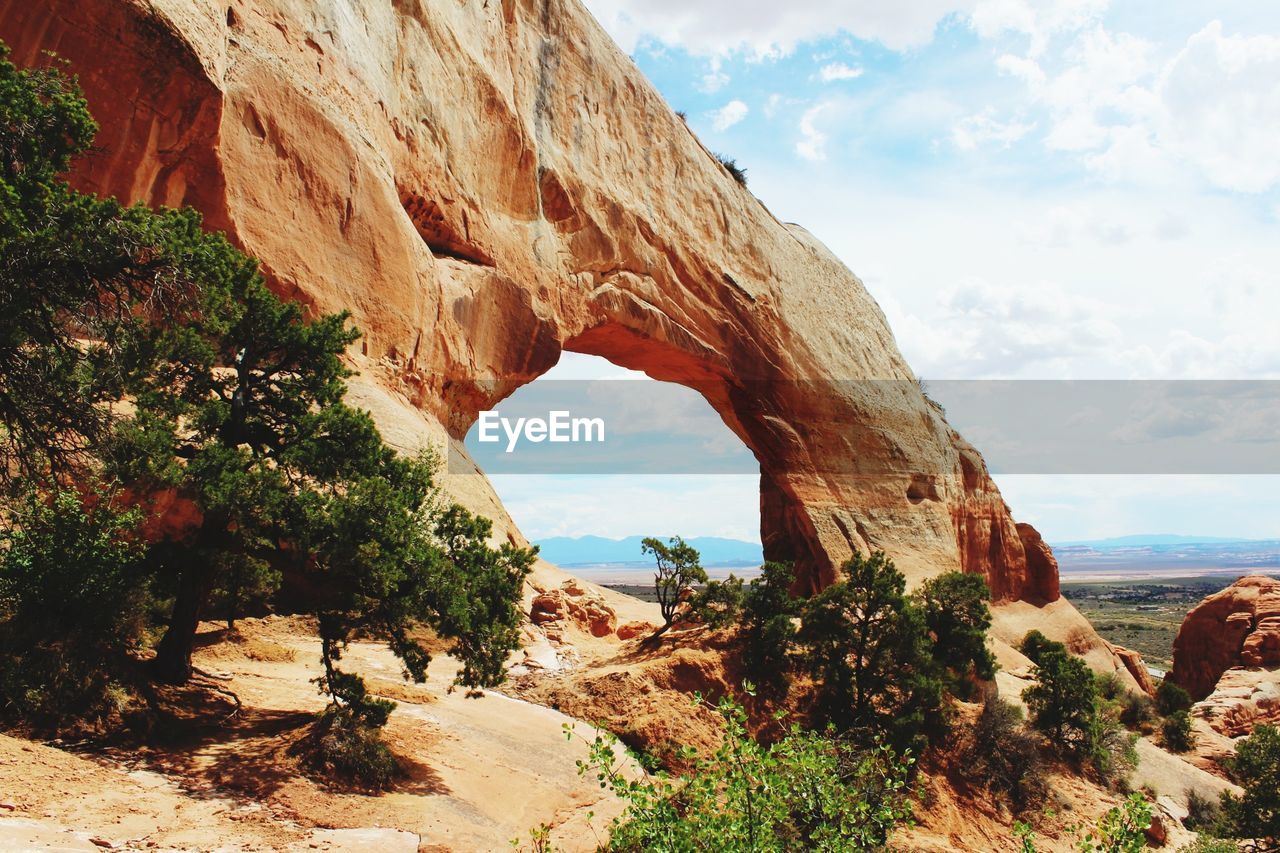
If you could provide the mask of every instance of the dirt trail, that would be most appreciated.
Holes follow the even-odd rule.
[[[344,660],[345,668],[366,675],[372,691],[400,703],[386,731],[388,741],[410,776],[393,792],[372,796],[329,789],[304,776],[288,751],[324,703],[309,680],[319,674],[319,645],[300,619],[272,618],[241,622],[242,642],[209,642],[197,653],[196,664],[242,700],[241,712],[212,729],[192,731],[171,747],[90,756],[0,736],[0,850],[60,849],[259,850],[499,850],[541,823],[551,824],[557,850],[593,850],[608,820],[621,809],[593,780],[578,777],[575,761],[587,753],[582,740],[567,741],[561,726],[575,721],[563,714],[491,691],[478,700],[447,690],[457,665],[443,655],[433,660],[426,685],[403,682],[398,663],[384,647],[354,642]],[[585,736],[591,727],[576,723]]]

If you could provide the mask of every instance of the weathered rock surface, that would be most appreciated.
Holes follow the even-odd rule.
[[[1231,738],[1246,736],[1259,724],[1280,724],[1280,668],[1262,669],[1233,668],[1224,672],[1209,695],[1193,706],[1193,714],[1204,720],[1218,733]]]
[[[1280,667],[1280,581],[1262,576],[1243,577],[1220,592],[1206,598],[1186,616],[1175,639],[1173,667],[1169,677],[1185,688],[1197,700],[1204,699],[1212,692],[1225,672],[1233,668]]]
[[[39,62],[42,50],[58,51],[79,75],[103,131],[75,180],[87,190],[155,204],[191,204],[261,261],[276,289],[323,310],[350,308],[366,336],[353,355],[368,382],[420,409],[442,440],[457,444],[479,413],[551,367],[564,349],[593,354],[700,391],[760,461],[763,540],[770,559],[796,559],[804,585],[820,586],[853,551],[884,548],[913,580],[955,567],[986,575],[998,600],[1056,599],[1056,564],[1033,530],[1016,528],[978,453],[957,435],[918,389],[880,311],[859,280],[804,229],[780,223],[721,167],[576,0],[407,0],[356,4],[334,0],[0,0],[0,33],[21,63]],[[478,473],[479,485],[456,486],[485,505],[498,503]]]

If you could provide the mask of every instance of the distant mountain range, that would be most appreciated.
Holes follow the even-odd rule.
[[[1101,539],[1053,543],[1052,547],[1064,574],[1075,572],[1132,570],[1145,572],[1166,569],[1247,571],[1280,569],[1280,540],[1252,540],[1171,534],[1141,534]],[[643,537],[637,535],[618,540],[595,536],[549,538],[538,541],[543,559],[564,567],[607,566],[627,568],[648,568],[654,561],[640,550]],[[758,567],[763,561],[762,547],[759,543],[720,537],[693,537],[687,541],[701,553],[703,566],[729,568]]]
[[[1052,546],[1063,573],[1105,570],[1132,570],[1151,571],[1177,569],[1242,571],[1272,570],[1280,566],[1280,540],[1269,539],[1253,540],[1167,534],[1125,536],[1106,539],[1057,543]]]
[[[642,536],[633,536],[618,540],[595,536],[577,537],[553,537],[537,541],[543,558],[562,567],[609,565],[652,565],[653,558],[641,552]],[[703,565],[709,567],[758,567],[763,561],[762,546],[758,543],[719,537],[695,537],[685,540],[701,554]]]

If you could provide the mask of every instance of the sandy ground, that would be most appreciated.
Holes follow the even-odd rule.
[[[352,644],[345,666],[366,676],[373,691],[400,702],[387,729],[387,739],[408,770],[408,778],[392,792],[375,796],[329,789],[300,773],[288,750],[324,703],[309,680],[319,674],[318,647],[299,620],[269,618],[241,623],[246,642],[209,644],[197,655],[197,664],[240,698],[244,709],[216,731],[199,731],[172,747],[90,757],[8,737],[0,738],[0,850],[61,849],[257,850],[478,851],[509,849],[511,841],[543,822],[552,825],[557,850],[594,850],[597,835],[621,807],[591,779],[580,778],[574,762],[587,754],[583,741],[567,742],[562,725],[575,722],[561,713],[489,691],[480,699],[447,692],[455,667],[447,657],[434,659],[427,685],[404,683],[397,662],[386,649],[367,643]],[[591,728],[577,722],[577,730],[588,735]]]

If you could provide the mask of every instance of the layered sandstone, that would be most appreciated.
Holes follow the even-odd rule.
[[[719,164],[576,0],[397,0],[374,4],[337,0],[1,0],[0,33],[20,63],[40,63],[43,50],[57,51],[79,75],[103,133],[75,179],[86,190],[154,204],[191,204],[261,261],[275,288],[322,310],[350,309],[366,336],[352,355],[371,391],[411,403],[441,440],[458,444],[479,413],[551,367],[565,350],[588,353],[700,391],[760,461],[763,538],[769,558],[796,560],[803,586],[818,587],[853,551],[887,550],[912,580],[956,568],[986,575],[998,600],[1056,600],[1056,563],[1035,532],[1015,525],[978,452],[960,438],[921,393],[880,311],[860,281],[803,228],[781,223]],[[517,537],[479,473],[459,486]]]
[[[1175,639],[1173,669],[1169,677],[1185,688],[1197,701],[1209,696],[1225,672],[1234,668],[1280,668],[1280,580],[1261,576],[1248,576],[1240,579],[1222,591],[1206,598],[1186,616]]]

